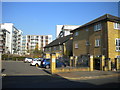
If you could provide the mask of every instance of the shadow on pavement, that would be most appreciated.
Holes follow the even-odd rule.
[[[76,81],[73,81],[63,78],[59,76],[43,75],[39,75],[41,76],[9,76],[3,77],[2,82],[2,87],[3,89],[10,88],[118,88],[119,86],[119,84],[117,83],[111,83],[100,85],[96,85],[86,82],[78,81],[80,82]]]

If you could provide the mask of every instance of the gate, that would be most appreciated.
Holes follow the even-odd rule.
[[[96,70],[100,70],[100,58],[94,58],[94,62],[93,63],[95,71]]]
[[[81,55],[80,57],[79,55],[76,65],[76,67],[89,67],[89,56],[85,55]]]

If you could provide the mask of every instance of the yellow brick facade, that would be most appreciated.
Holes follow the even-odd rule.
[[[106,58],[111,58],[113,61],[115,57],[116,59],[116,56],[120,56],[120,51],[116,51],[116,46],[115,42],[116,44],[115,40],[116,38],[120,38],[120,30],[118,30],[114,29],[114,22],[108,21],[102,21],[98,22],[100,23],[102,27],[101,30],[97,31],[94,31],[94,25],[98,23],[95,23],[87,27],[84,27],[81,29],[76,30],[73,34],[73,55],[76,56],[87,55],[89,54],[94,56],[95,57],[102,55],[105,55]],[[100,39],[100,46],[96,47],[95,45],[95,41],[96,39]],[[88,41],[90,45],[86,45],[86,41]],[[78,48],[75,48],[75,44],[78,44]],[[75,33],[78,32],[78,34],[76,37]],[[88,31],[85,30],[88,29]]]
[[[108,20],[107,24],[108,28],[108,57],[112,59],[113,61],[115,57],[116,59],[116,56],[120,56],[120,51],[116,51],[116,40],[114,39],[119,38],[120,38],[120,30],[116,29],[114,29],[114,22],[109,22]]]

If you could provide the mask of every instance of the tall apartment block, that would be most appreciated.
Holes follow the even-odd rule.
[[[28,51],[31,50],[35,50],[37,44],[38,46],[38,50],[43,50],[43,46],[44,47],[52,41],[52,35],[27,35],[23,36],[22,44],[22,48],[23,54],[29,54]]]
[[[21,53],[21,49],[22,41],[21,43],[22,39],[22,36],[23,32],[22,31],[17,29],[13,24],[14,23],[4,23],[0,24],[0,53],[16,54],[20,54]]]

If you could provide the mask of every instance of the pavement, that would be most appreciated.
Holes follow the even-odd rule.
[[[93,71],[80,71],[66,72],[61,72],[53,74],[53,76],[61,77],[66,79],[75,80],[81,80],[94,79],[105,78],[109,77],[107,78],[112,77],[118,77],[119,80],[120,78],[120,71],[104,71],[97,70]],[[50,70],[48,69],[42,69],[45,71],[49,73],[50,73]]]

